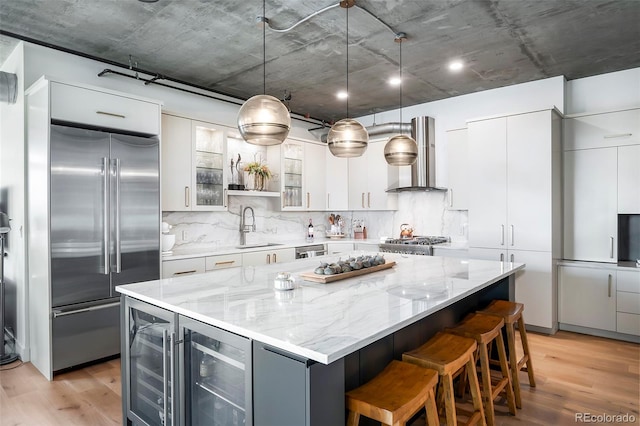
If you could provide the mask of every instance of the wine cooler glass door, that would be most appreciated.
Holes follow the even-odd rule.
[[[213,327],[191,321],[188,325],[181,323],[182,334],[185,344],[185,360],[184,364],[186,423],[216,426],[244,426],[252,424],[251,407],[251,353],[249,340]]]

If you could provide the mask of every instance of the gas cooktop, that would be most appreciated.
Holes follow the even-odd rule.
[[[419,245],[433,245],[438,244],[445,243],[450,241],[448,237],[436,236],[417,236],[410,238],[387,238],[384,242],[384,244],[396,244]]]
[[[379,244],[379,251],[386,252],[410,254],[431,255],[433,254],[432,247],[434,245],[450,242],[449,237],[435,236],[415,236],[411,238],[387,238],[384,243]]]

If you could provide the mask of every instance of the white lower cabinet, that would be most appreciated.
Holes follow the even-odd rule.
[[[355,245],[355,249],[358,250],[367,251],[378,252],[379,250],[379,244],[375,243],[356,243]]]
[[[194,258],[162,261],[162,278],[169,278],[200,273],[204,273],[206,269],[205,257],[200,257]]]
[[[572,266],[560,266],[559,271],[559,323],[616,332],[616,271],[612,269],[601,269]]]
[[[617,318],[616,327],[617,332],[622,333],[640,336],[640,271],[617,271],[617,295],[616,314]]]
[[[295,248],[288,248],[284,249],[270,250],[242,253],[242,266],[257,266],[270,264],[290,262],[295,260]]]
[[[551,330],[555,330],[557,322],[557,306],[555,270],[556,268],[550,252],[538,252],[530,251],[470,248],[468,252],[469,258],[509,262],[522,263],[526,265],[524,271],[516,272],[515,283],[515,301],[525,305],[524,318],[526,324]]]
[[[339,253],[348,252],[355,250],[355,244],[350,242],[331,242],[326,244],[327,248],[327,254],[335,254]]]

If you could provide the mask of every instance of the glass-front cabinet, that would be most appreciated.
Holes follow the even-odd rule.
[[[186,425],[240,426],[252,424],[251,405],[251,345],[249,339],[180,316],[181,338],[184,342],[184,358],[182,379],[184,380],[185,398],[184,414]]]
[[[282,146],[282,201],[282,206],[283,210],[304,210],[303,200],[304,196],[303,179],[303,170],[304,146],[300,143],[287,140]]]
[[[178,425],[177,418],[175,368],[175,335],[176,315],[166,310],[130,299],[126,299],[125,321],[123,322],[125,341],[124,353],[125,358],[124,367],[126,372],[123,379],[123,384],[127,379],[123,402],[127,419],[129,424],[155,425]]]
[[[193,178],[195,193],[194,210],[214,210],[226,208],[225,192],[226,182],[223,166],[225,162],[225,136],[223,130],[208,123],[196,121],[192,121],[193,153],[193,170],[195,174]]]
[[[251,343],[249,339],[139,301],[125,297],[123,329],[123,400],[124,424],[169,426],[180,425],[248,426],[253,425],[252,396]]]

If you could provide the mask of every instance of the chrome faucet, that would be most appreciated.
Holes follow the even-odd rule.
[[[255,215],[254,211],[252,207],[248,206],[243,209],[241,205],[241,212],[242,210],[240,225],[240,245],[246,245],[246,234],[253,231],[254,233],[256,230],[255,219]],[[252,224],[247,226],[246,221],[246,213],[249,209],[251,213]]]

